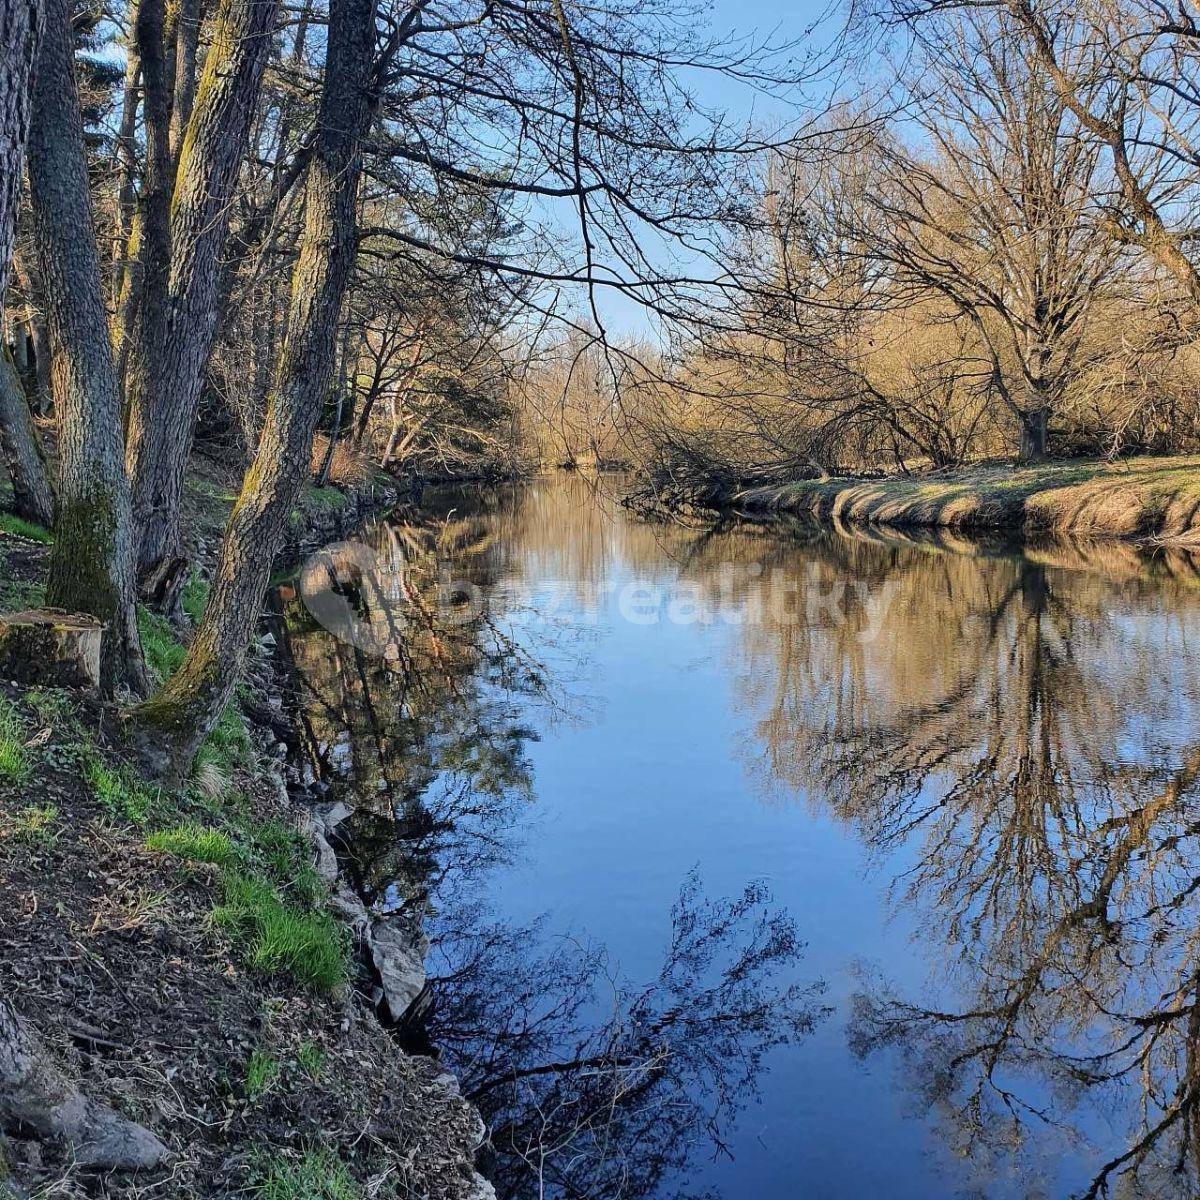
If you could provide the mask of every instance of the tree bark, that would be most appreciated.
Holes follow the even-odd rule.
[[[30,404],[39,415],[47,415],[52,411],[53,401],[50,368],[51,357],[48,334],[43,312],[34,304],[34,298],[42,296],[42,287],[34,265],[27,254],[20,252],[13,252],[13,270],[19,281],[26,300],[26,319],[33,350],[33,375],[35,394],[30,396]]]
[[[185,133],[192,115],[196,86],[197,55],[202,14],[199,0],[175,0],[178,6],[175,16],[175,46],[174,91],[171,116],[171,144],[173,160],[178,163]]]
[[[0,448],[3,452],[13,489],[13,511],[19,516],[48,528],[52,528],[54,517],[54,499],[44,459],[21,380],[14,364],[5,351],[0,362]]]
[[[167,1154],[166,1148],[150,1131],[123,1118],[109,1107],[91,1101],[67,1078],[41,1040],[16,1012],[7,998],[0,998],[0,1126],[32,1130],[38,1137],[66,1145],[77,1165],[92,1169],[130,1171],[154,1169]]]
[[[205,614],[179,670],[135,716],[150,768],[168,776],[183,776],[232,694],[258,617],[271,566],[297,496],[310,474],[313,433],[333,374],[338,321],[355,254],[355,210],[361,166],[361,146],[372,116],[370,89],[377,0],[331,0],[317,148],[305,183],[305,225],[293,274],[289,325],[258,446],[226,531]]]
[[[1044,461],[1047,453],[1047,433],[1049,412],[1047,408],[1041,406],[1022,413],[1021,424],[1020,461],[1024,463],[1032,463]]]
[[[179,507],[200,395],[216,329],[221,253],[226,239],[230,201],[244,154],[278,11],[278,0],[222,0],[213,36],[179,153],[168,238],[171,249],[170,270],[158,314],[145,314],[131,353],[128,398],[127,468],[133,485],[135,523],[139,534],[138,569],[145,578],[160,573],[163,564],[180,558]],[[153,297],[148,288],[141,308],[146,309]]]
[[[31,112],[31,76],[37,51],[43,12],[40,0],[0,0],[0,302],[7,290],[15,240],[26,144]]]
[[[11,348],[13,363],[19,375],[24,376],[29,368],[29,338],[26,323],[21,316],[10,310],[7,314],[8,338]]]
[[[93,615],[108,625],[101,667],[102,686],[109,691],[122,682],[142,693],[146,682],[136,622],[130,497],[122,462],[120,399],[108,334],[99,254],[95,239],[81,117],[73,69],[74,44],[69,0],[46,0],[46,22],[34,85],[29,167],[34,232],[43,283],[52,354],[53,387],[60,414],[60,490],[47,588],[48,605]]]
[[[130,34],[126,48],[126,65],[119,130],[115,143],[118,184],[116,200],[116,229],[114,238],[112,279],[113,315],[111,335],[115,350],[118,383],[124,388],[130,344],[136,319],[140,280],[138,259],[140,238],[138,217],[136,180],[138,155],[136,133],[140,96],[141,65],[137,47],[136,25],[137,3],[131,0],[128,11]]]
[[[0,617],[0,671],[5,679],[42,686],[95,688],[99,686],[103,628],[101,623],[88,616],[51,609],[35,609]]]
[[[0,0],[0,300],[6,295],[12,263],[26,147],[31,111],[31,80],[44,13],[37,0]],[[0,369],[0,441],[13,485],[15,512],[44,526],[53,519],[53,500],[21,380],[5,349]]]

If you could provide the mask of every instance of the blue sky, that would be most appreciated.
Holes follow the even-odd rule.
[[[709,33],[719,39],[727,35],[732,43],[746,39],[778,45],[805,38],[793,51],[796,58],[809,54],[816,58],[826,49],[843,16],[840,6],[834,7],[826,0],[804,0],[785,8],[765,0],[716,0],[707,6]],[[753,87],[716,72],[696,72],[690,84],[698,100],[709,109],[726,112],[734,124],[752,120],[757,127],[775,129],[802,121],[806,112],[812,112],[828,93],[828,85],[816,85],[808,108],[803,103],[791,104],[756,91]],[[608,334],[617,339],[628,335],[653,337],[654,318],[631,298],[602,289],[597,302]],[[581,288],[576,295],[563,294],[563,306],[587,304]],[[676,252],[664,246],[664,258],[674,258]]]

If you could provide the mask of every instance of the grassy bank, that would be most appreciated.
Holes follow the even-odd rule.
[[[19,1124],[0,1129],[0,1197],[173,1197],[202,1200],[245,1195],[280,1200],[356,1200],[479,1195],[472,1162],[480,1124],[432,1061],[407,1056],[378,1022],[344,907],[317,870],[315,849],[282,781],[276,734],[248,723],[237,702],[228,707],[186,786],[168,790],[142,781],[122,751],[119,711],[84,693],[0,683],[0,995],[9,998],[61,1070],[86,1096],[150,1130],[169,1150],[160,1167],[135,1174],[84,1169],[69,1146],[38,1138]],[[45,539],[24,528],[0,528],[0,565],[4,608],[39,602],[47,559]],[[193,480],[189,540],[200,549],[214,545],[225,499],[209,479]],[[178,668],[184,651],[167,621],[143,611],[140,621],[148,665],[161,678]],[[249,686],[257,695],[278,694],[282,686],[266,647],[251,653]],[[193,621],[202,613],[207,589],[195,576],[183,600]]]
[[[1200,540],[1200,456],[1169,458],[1141,458],[1117,461],[1081,460],[1019,468],[990,466],[925,476],[866,479],[847,477],[800,481],[745,490],[734,497],[733,508],[750,514],[808,514],[828,521],[897,527],[935,527],[982,530],[1047,531],[1129,539]]]

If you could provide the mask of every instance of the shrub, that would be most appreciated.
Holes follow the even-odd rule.
[[[370,477],[373,469],[369,458],[340,439],[334,448],[327,482],[344,487],[361,485]],[[314,437],[311,462],[311,471],[313,478],[317,478],[324,462],[329,440],[326,435],[318,434]]]

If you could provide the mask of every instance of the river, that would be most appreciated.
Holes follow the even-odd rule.
[[[373,905],[417,913],[431,936],[431,991],[407,1037],[446,1060],[493,1127],[483,1165],[502,1197],[723,1197],[735,1200],[945,1197],[1195,1196],[1200,1153],[1200,568],[1187,555],[1115,545],[1028,546],[734,523],[716,530],[644,523],[616,503],[621,481],[560,476],[509,488],[433,492],[418,513],[379,522],[336,559],[350,583],[315,600],[286,589],[289,642],[306,700],[319,788],[357,808],[341,847]]]

